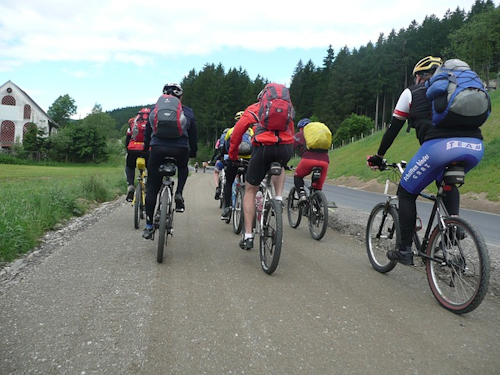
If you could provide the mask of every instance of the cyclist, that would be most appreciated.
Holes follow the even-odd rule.
[[[224,131],[221,137],[217,141],[215,145],[215,149],[212,158],[210,159],[214,166],[214,171],[213,176],[215,188],[215,194],[214,199],[216,200],[220,199],[220,188],[219,184],[220,180],[220,173],[224,166],[223,157],[221,147],[221,139],[224,135]]]
[[[132,202],[135,191],[134,183],[135,179],[136,159],[139,157],[143,157],[147,163],[149,156],[149,150],[144,151],[144,134],[150,111],[150,108],[142,108],[135,117],[129,120],[129,126],[127,129],[125,142],[127,151],[125,172],[128,186],[126,201]]]
[[[196,161],[194,166],[196,174],[198,171],[199,167],[199,163]]]
[[[264,178],[272,162],[277,161],[281,163],[282,167],[282,173],[278,176],[273,176],[273,182],[276,194],[274,198],[282,202],[282,195],[285,179],[284,169],[293,154],[293,142],[294,124],[292,120],[285,131],[266,130],[259,124],[255,125],[252,141],[253,146],[250,160],[246,175],[245,194],[243,204],[245,231],[243,238],[238,245],[245,250],[249,250],[253,248],[254,236],[252,229],[253,220],[255,215],[255,198],[261,182]],[[235,125],[231,138],[230,144],[228,165],[237,162],[239,146],[242,140],[244,133],[258,121],[257,113],[260,107],[259,103],[268,86],[267,84],[257,97],[257,102],[246,108],[240,119]]]
[[[321,167],[322,171],[320,179],[314,183],[316,189],[321,190],[327,177],[329,162],[329,157],[328,150],[318,150],[313,151],[307,149],[304,134],[304,127],[308,125],[311,122],[309,118],[302,118],[297,125],[298,131],[294,136],[294,142],[293,146],[298,152],[301,157],[301,159],[296,168],[293,175],[295,188],[299,195],[298,204],[302,203],[306,201],[306,192],[304,188],[304,177],[312,172],[313,167]]]
[[[225,171],[226,175],[226,182],[224,188],[224,199],[225,207],[220,220],[226,220],[230,216],[232,207],[231,206],[232,188],[238,169],[238,164],[230,162],[232,163],[227,163]],[[251,142],[251,138],[253,135],[253,129],[249,128],[243,138],[238,151],[238,158],[246,159],[250,159],[252,146]],[[230,141],[234,126],[228,130],[225,136],[224,146],[227,154],[229,150]],[[240,111],[235,114],[235,122],[238,122],[244,112],[245,111]],[[240,146],[244,144],[244,147]]]
[[[146,227],[143,233],[143,237],[147,239],[151,238],[154,231],[153,223],[153,219],[158,193],[161,187],[162,179],[158,169],[163,162],[165,157],[175,157],[178,170],[178,180],[174,198],[177,212],[183,212],[185,208],[184,201],[182,194],[188,175],[188,164],[189,158],[195,158],[197,151],[197,131],[194,113],[192,109],[182,104],[182,108],[187,121],[186,130],[179,138],[160,138],[155,135],[152,122],[153,120],[154,106],[152,107],[145,133],[145,151],[151,146],[150,156],[147,167],[148,171],[148,176],[146,192]],[[182,100],[183,91],[180,85],[175,83],[165,84],[163,90],[163,94],[172,95]]]
[[[389,250],[386,257],[405,265],[413,265],[413,257],[411,248],[416,220],[416,199],[421,191],[434,180],[440,184],[444,168],[452,162],[464,162],[466,173],[476,166],[483,157],[484,150],[481,132],[479,128],[454,127],[440,128],[432,125],[432,107],[426,97],[426,88],[425,83],[443,63],[440,57],[427,56],[419,61],[413,69],[415,84],[407,88],[402,92],[394,110],[392,120],[383,137],[378,150],[376,154],[368,158],[368,165],[373,169],[377,169],[383,165],[383,158],[407,119],[410,126],[415,128],[417,137],[421,147],[408,163],[406,167],[397,191],[399,203],[399,217],[401,232],[401,243],[399,249]],[[449,214],[457,216],[459,212],[460,194],[458,188],[454,186],[451,190],[446,192],[444,201]]]

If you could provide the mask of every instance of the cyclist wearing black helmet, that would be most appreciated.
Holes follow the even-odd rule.
[[[414,68],[415,85],[406,88],[402,93],[396,105],[391,122],[384,135],[378,150],[376,154],[368,158],[368,164],[373,169],[377,169],[383,165],[383,158],[407,119],[410,126],[415,128],[421,147],[407,164],[397,192],[399,203],[399,217],[401,232],[401,242],[398,249],[388,251],[387,257],[405,265],[413,265],[413,257],[411,249],[413,236],[416,220],[416,199],[421,191],[434,180],[440,184],[445,167],[452,162],[464,162],[466,173],[476,166],[483,157],[484,150],[480,128],[449,127],[445,128],[435,127],[432,123],[432,107],[426,97],[427,90],[425,83],[443,63],[440,57],[427,56],[418,62]],[[460,196],[457,186],[453,186],[452,190],[446,192],[445,203],[449,214],[458,216]]]
[[[185,208],[182,194],[188,175],[188,164],[189,158],[195,158],[197,151],[197,131],[194,113],[192,109],[182,104],[182,108],[186,121],[186,125],[180,137],[172,138],[167,138],[159,137],[154,133],[152,124],[155,106],[153,105],[145,133],[144,148],[147,151],[150,147],[150,156],[147,167],[148,171],[148,176],[146,192],[146,227],[143,233],[143,237],[147,239],[151,238],[154,231],[153,222],[153,217],[158,193],[161,187],[161,177],[158,171],[159,166],[163,163],[165,157],[172,157],[177,160],[176,164],[178,169],[178,181],[175,194],[176,212],[183,212]],[[175,83],[164,85],[163,92],[164,95],[172,95],[182,101],[183,91],[180,85]]]

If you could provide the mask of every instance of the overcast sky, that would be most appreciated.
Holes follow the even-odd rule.
[[[192,68],[199,72],[205,64],[223,64],[225,70],[242,67],[253,80],[258,74],[272,81],[288,84],[295,68],[301,58],[305,64],[310,58],[316,66],[321,66],[329,45],[336,51],[345,46],[352,50],[377,40],[380,33],[387,34],[393,29],[407,28],[413,19],[421,24],[425,17],[433,14],[442,19],[448,9],[454,11],[457,7],[468,13],[475,1],[471,0],[440,1],[422,0],[416,3],[388,0],[376,2],[371,0],[355,0],[343,2],[301,1],[294,0],[261,2],[242,0],[197,0],[179,1],[95,0],[80,1],[62,0],[0,0],[0,84],[10,80],[24,90],[45,110],[61,95],[69,94],[79,109],[76,118],[84,118],[97,102],[105,111],[125,107],[153,103],[161,93],[163,85],[168,82],[179,82]]]

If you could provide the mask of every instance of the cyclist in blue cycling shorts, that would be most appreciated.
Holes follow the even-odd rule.
[[[416,200],[420,192],[433,181],[439,184],[446,166],[451,163],[458,162],[463,163],[466,173],[477,165],[481,160],[484,153],[481,129],[461,126],[441,128],[432,125],[432,107],[426,96],[427,89],[425,83],[443,62],[439,57],[428,56],[419,61],[414,68],[415,85],[410,86],[403,91],[396,105],[391,122],[384,135],[376,154],[368,158],[368,164],[373,169],[378,169],[383,163],[383,157],[392,144],[404,124],[408,119],[409,127],[414,127],[421,147],[407,164],[397,191],[399,203],[399,217],[401,232],[401,242],[398,249],[388,251],[387,257],[405,265],[413,265],[413,258],[411,249],[416,219]],[[447,192],[444,201],[450,215],[459,215],[460,195],[458,187],[454,186]]]

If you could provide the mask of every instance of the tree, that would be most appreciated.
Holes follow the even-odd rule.
[[[23,138],[23,149],[29,151],[40,151],[44,145],[44,140],[46,136],[46,133],[44,129],[39,129],[35,124],[31,123],[27,126],[27,131]]]
[[[73,99],[67,93],[66,95],[58,97],[53,104],[49,107],[48,114],[54,121],[62,127],[66,126],[69,122],[72,115],[76,114],[77,108]]]
[[[343,121],[333,137],[333,141],[334,145],[340,145],[344,142],[349,142],[353,137],[357,138],[363,135],[369,134],[374,128],[375,125],[373,120],[366,116],[361,116],[353,114],[347,118]]]

